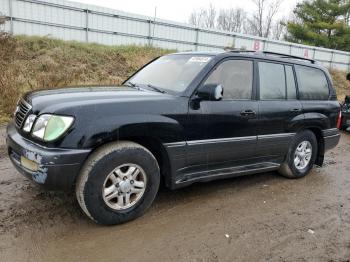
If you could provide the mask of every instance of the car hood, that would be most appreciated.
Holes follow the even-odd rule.
[[[55,113],[65,111],[65,109],[75,109],[87,107],[98,107],[98,105],[104,105],[120,103],[127,103],[162,100],[169,99],[174,96],[146,90],[140,90],[133,88],[124,86],[118,87],[102,87],[89,87],[69,88],[65,88],[37,91],[28,93],[24,96],[24,100],[32,106],[32,111],[37,114],[42,113]]]

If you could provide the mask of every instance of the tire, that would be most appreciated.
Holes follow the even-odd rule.
[[[152,153],[142,146],[133,142],[125,141],[111,143],[103,146],[91,154],[84,165],[78,177],[76,185],[76,196],[80,206],[86,215],[97,223],[105,225],[111,225],[120,224],[134,219],[140,216],[150,207],[158,191],[160,180],[160,173],[158,164]]]
[[[317,155],[318,149],[318,145],[316,137],[312,131],[308,130],[305,130],[298,133],[294,138],[291,143],[285,160],[280,167],[279,172],[282,176],[293,179],[305,177],[309,173],[313,166],[315,162]],[[311,155],[305,162],[301,161],[298,164],[298,161],[295,161],[295,158],[301,159],[300,155],[304,156],[308,155],[309,150],[311,146]],[[306,145],[306,151],[302,150],[304,145]],[[299,155],[299,157],[296,156]]]

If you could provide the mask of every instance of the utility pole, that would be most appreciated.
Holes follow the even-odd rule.
[[[153,30],[151,40],[152,38],[152,43],[153,45],[153,41],[155,29],[155,22],[157,14],[157,7],[155,6],[154,14],[153,25]]]

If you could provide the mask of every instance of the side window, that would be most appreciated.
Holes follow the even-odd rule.
[[[329,89],[327,80],[325,74],[321,70],[314,68],[303,66],[297,66],[295,67],[299,85],[299,98],[303,100],[327,100],[329,96]]]
[[[259,62],[258,65],[259,69],[260,91],[260,99],[286,99],[286,82],[284,69],[284,65],[272,63],[264,62]]]
[[[295,79],[292,66],[287,66],[286,64],[285,69],[286,76],[287,92],[287,99],[296,99],[296,86]]]
[[[213,71],[204,84],[221,84],[224,90],[223,98],[228,100],[233,99],[251,99],[252,92],[253,76],[253,62],[246,60],[229,60],[222,63]]]

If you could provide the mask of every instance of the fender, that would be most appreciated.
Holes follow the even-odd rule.
[[[323,130],[329,130],[332,126],[331,120],[325,115],[321,113],[306,113],[305,116],[305,124],[303,128],[304,129],[308,129],[312,131],[315,135],[317,139],[318,143],[318,150],[317,157],[315,163],[316,165],[321,166],[322,166],[324,161],[325,147],[325,142],[323,132]]]
[[[118,115],[94,120],[93,124],[85,127],[84,131],[79,134],[73,134],[65,139],[64,144],[69,142],[68,140],[74,141],[75,140],[77,148],[96,148],[103,144],[113,141],[124,140],[128,138],[139,137],[155,137],[162,143],[176,142],[185,140],[184,129],[183,127],[176,119],[161,115],[138,114],[136,115]],[[81,138],[77,139],[79,135]]]
[[[304,129],[307,128],[317,128],[321,130],[328,129],[332,127],[331,121],[330,118],[325,115],[321,113],[313,112],[309,112],[311,113],[304,113],[304,117],[305,123],[303,127]]]

